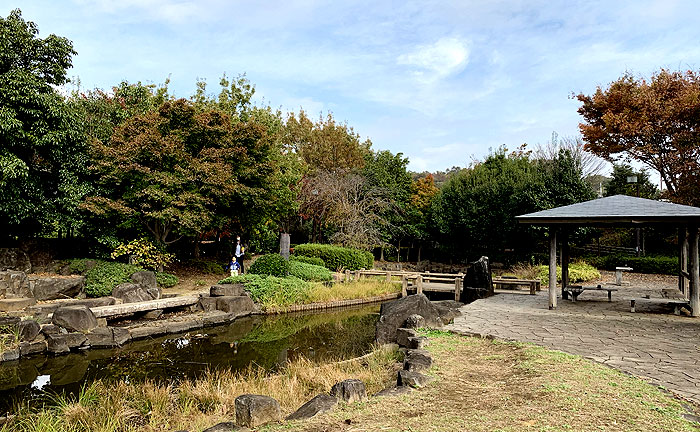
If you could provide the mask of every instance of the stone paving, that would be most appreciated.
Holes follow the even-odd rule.
[[[665,305],[643,305],[637,308],[637,313],[631,313],[629,298],[638,296],[644,289],[626,290],[625,286],[613,295],[613,302],[607,302],[607,292],[584,292],[575,303],[559,298],[556,310],[548,310],[548,292],[544,290],[535,296],[519,294],[499,294],[487,299],[478,300],[461,308],[462,316],[458,317],[447,329],[456,333],[532,343],[577,355],[602,363],[666,388],[674,393],[700,405],[700,319],[673,315],[673,310]]]

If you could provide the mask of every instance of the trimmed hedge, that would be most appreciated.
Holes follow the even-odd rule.
[[[289,275],[294,276],[306,281],[315,281],[320,282],[332,280],[332,272],[325,267],[294,260],[290,260],[289,265]]]
[[[287,276],[289,272],[289,262],[285,258],[278,254],[265,254],[256,259],[250,267],[249,272],[253,274],[268,275],[279,277]]]
[[[177,284],[179,281],[178,277],[172,274],[164,272],[156,272],[156,279],[159,286],[163,288],[169,288]]]
[[[246,290],[250,292],[251,299],[265,308],[274,307],[284,307],[295,304],[302,304],[308,301],[311,284],[296,277],[290,276],[281,278],[279,277],[254,274],[245,274],[240,276],[229,277],[219,281],[220,284],[237,283],[243,283]]]
[[[295,255],[291,255],[290,257],[290,261],[296,261],[315,265],[320,266],[325,268],[325,262],[320,258],[307,256]]]
[[[571,283],[584,282],[591,280],[598,279],[601,277],[600,272],[593,266],[585,262],[577,262],[569,264],[569,280]],[[539,266],[539,274],[538,276],[544,285],[547,285],[549,280],[549,268],[546,264]],[[557,281],[561,281],[562,275],[562,270],[561,266],[557,266]]]
[[[371,269],[374,264],[374,258],[371,252],[337,246],[321,244],[304,244],[298,245],[294,248],[294,254],[300,256],[315,257],[323,260],[326,267],[332,271],[347,269],[352,270],[357,270],[362,268]]]
[[[614,271],[615,267],[626,266],[633,268],[633,271],[639,273],[676,275],[678,272],[678,258],[666,256],[651,256],[637,257],[619,254],[602,256],[591,256],[585,257],[586,261],[598,268],[607,270]]]

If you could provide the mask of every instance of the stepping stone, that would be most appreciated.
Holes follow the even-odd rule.
[[[8,298],[4,299],[0,299],[0,312],[20,311],[30,306],[36,305],[36,299],[32,298]]]
[[[244,394],[235,399],[236,424],[240,426],[244,426],[253,428],[271,422],[277,422],[282,420],[280,405],[278,401],[271,397],[262,395]]]
[[[308,419],[320,414],[331,410],[336,407],[338,402],[336,398],[324,393],[316,396],[304,404],[296,411],[287,417],[286,420],[295,420]]]
[[[367,399],[365,384],[361,380],[355,379],[350,379],[334,384],[329,394],[339,400],[349,403],[363,401]]]

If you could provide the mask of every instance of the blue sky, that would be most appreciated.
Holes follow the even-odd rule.
[[[548,142],[554,130],[561,136],[578,135],[578,102],[570,96],[581,92],[589,94],[629,71],[645,77],[662,67],[675,70],[697,69],[700,63],[700,1],[533,1],[331,1],[297,0],[278,1],[170,0],[37,0],[8,2],[0,0],[2,16],[19,6],[25,19],[38,23],[41,38],[54,33],[71,39],[77,52],[70,76],[79,77],[83,87],[108,89],[123,80],[162,83],[169,75],[171,93],[186,98],[194,92],[196,78],[205,78],[214,92],[221,74],[233,76],[244,72],[256,88],[257,102],[296,111],[302,106],[312,117],[329,110],[375,144],[374,148],[404,153],[410,160],[410,170],[438,170],[465,165],[503,144],[512,149],[523,143],[534,145]]]

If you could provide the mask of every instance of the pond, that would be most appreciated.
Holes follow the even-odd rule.
[[[360,356],[370,351],[374,342],[375,326],[378,319],[379,305],[321,313],[243,317],[227,325],[200,329],[189,333],[136,341],[116,349],[91,350],[62,356],[40,355],[0,365],[0,413],[12,412],[18,402],[31,404],[42,400],[46,395],[58,392],[77,393],[82,386],[95,380],[108,380],[174,382],[200,376],[208,370],[228,369],[241,370],[253,364],[272,372],[301,356],[320,361],[340,360]]]

